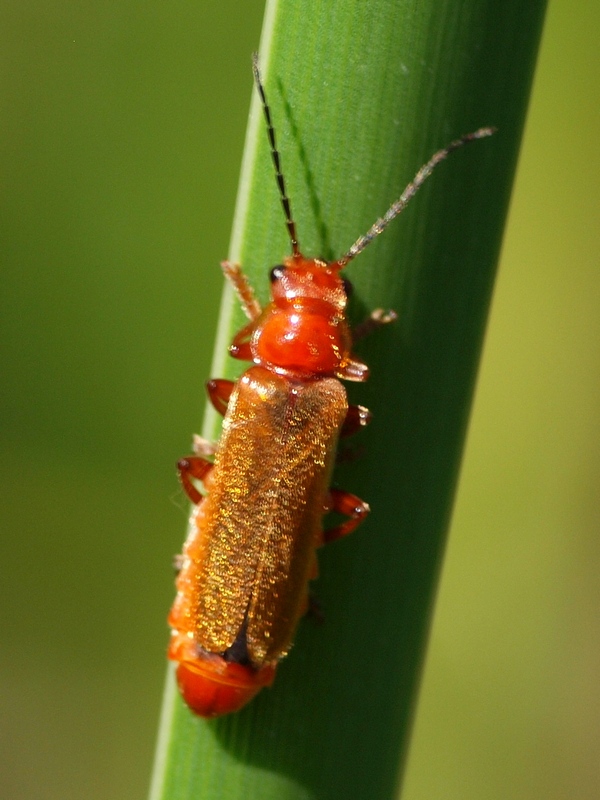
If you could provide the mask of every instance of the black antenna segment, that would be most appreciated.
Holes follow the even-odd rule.
[[[271,155],[275,169],[276,179],[281,201],[285,216],[287,228],[291,243],[293,256],[299,256],[300,252],[297,239],[295,223],[292,217],[289,197],[287,197],[284,177],[281,170],[280,155],[277,148],[275,131],[272,123],[270,111],[260,73],[257,53],[253,53],[252,59],[254,79],[260,96],[266,122]]]

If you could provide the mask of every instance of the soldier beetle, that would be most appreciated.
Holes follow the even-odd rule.
[[[370,413],[365,407],[349,405],[340,379],[361,382],[368,378],[368,367],[352,354],[353,337],[345,315],[350,284],[339,274],[402,210],[439,162],[462,144],[491,135],[493,128],[483,128],[461,137],[433,155],[386,213],[336,262],[306,257],[301,252],[281,169],[274,128],[255,56],[252,66],[265,118],[270,150],[292,251],[271,273],[271,302],[262,310],[240,266],[224,261],[223,268],[250,322],[237,333],[229,350],[234,358],[254,362],[237,381],[211,380],[207,385],[209,400],[224,417],[222,434],[211,462],[202,441],[193,456],[180,460],[178,470],[182,486],[195,505],[190,533],[179,561],[176,598],[169,616],[172,634],[168,657],[177,662],[177,680],[184,700],[193,712],[205,718],[237,711],[273,680],[278,662],[289,652],[299,619],[308,609],[308,582],[317,575],[316,547],[351,533],[369,513],[369,506],[353,494],[329,487],[338,439],[369,423]],[[340,524],[323,531],[322,516],[331,509],[346,517]],[[379,310],[361,328],[361,333],[396,317]],[[201,494],[194,482],[202,483],[208,494]]]

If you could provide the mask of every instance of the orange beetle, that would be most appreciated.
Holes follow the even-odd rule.
[[[222,269],[233,285],[250,322],[235,337],[229,351],[236,358],[254,362],[236,383],[222,379],[207,382],[210,401],[225,418],[214,461],[208,460],[202,439],[195,455],[178,462],[180,481],[195,506],[190,534],[180,558],[176,598],[168,619],[173,631],[168,656],[178,662],[177,679],[182,696],[192,711],[205,718],[237,711],[274,679],[277,663],[289,651],[299,619],[308,608],[308,582],[317,575],[316,547],[352,532],[370,511],[368,505],[352,494],[329,487],[338,438],[369,422],[370,414],[366,408],[348,405],[346,392],[339,380],[366,381],[369,369],[351,353],[352,337],[345,315],[348,285],[339,272],[399,214],[438,162],[463,143],[492,134],[487,127],[460,138],[433,156],[384,216],[336,262],[304,257],[299,249],[267,102],[255,55],[254,74],[266,119],[270,147],[293,254],[271,270],[271,302],[262,310],[239,266],[225,262]],[[330,509],[348,517],[341,524],[324,531],[321,518]],[[377,310],[359,333],[396,317]],[[199,480],[208,492],[204,497],[193,483]]]

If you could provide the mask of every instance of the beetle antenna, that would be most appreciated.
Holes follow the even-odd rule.
[[[297,239],[295,222],[292,217],[290,201],[286,193],[285,180],[281,170],[280,155],[277,148],[275,130],[272,123],[270,108],[266,96],[260,73],[258,58],[258,53],[253,53],[252,59],[253,63],[253,72],[256,85],[259,93],[266,122],[271,155],[275,170],[277,184],[281,201],[285,216],[287,228],[291,243],[293,256],[301,255]]]
[[[385,214],[373,224],[367,233],[359,238],[342,258],[337,261],[341,269],[366,248],[378,235],[382,233],[392,220],[402,212],[409,202],[440,162],[444,160],[455,150],[469,142],[492,135],[497,129],[493,127],[483,127],[471,133],[466,134],[455,140],[446,147],[436,152],[430,159],[417,173],[413,181],[409,183],[398,200],[394,202]]]

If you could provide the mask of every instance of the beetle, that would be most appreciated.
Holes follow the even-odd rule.
[[[352,353],[353,336],[345,315],[350,284],[339,273],[400,213],[437,164],[462,144],[491,135],[493,128],[482,128],[458,139],[437,153],[423,166],[395,203],[343,256],[335,261],[306,257],[301,252],[280,163],[273,123],[255,55],[252,68],[265,119],[271,154],[292,252],[270,272],[271,300],[262,310],[240,266],[225,261],[222,266],[250,322],[234,336],[230,355],[253,364],[236,382],[220,379],[207,382],[209,399],[225,420],[213,462],[207,458],[206,442],[199,440],[195,455],[178,461],[180,483],[195,506],[176,581],[177,595],[168,618],[172,633],[168,657],[178,663],[176,674],[181,694],[192,711],[206,719],[238,710],[274,680],[277,664],[290,650],[297,624],[308,607],[308,584],[317,574],[316,548],[351,533],[369,513],[369,505],[353,494],[329,487],[338,439],[369,423],[370,413],[365,407],[350,405],[341,380],[364,382],[369,368]],[[377,310],[360,332],[393,320],[396,314]],[[322,516],[331,509],[346,517],[340,524],[323,531]],[[199,492],[196,482],[202,483],[207,494]]]

